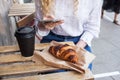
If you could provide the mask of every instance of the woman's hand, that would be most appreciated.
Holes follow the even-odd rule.
[[[46,20],[51,21],[51,22],[39,22],[38,25],[40,29],[45,29],[43,28],[50,30],[51,30],[55,27],[58,26],[64,22],[63,20],[60,20],[52,22],[52,21],[53,19],[54,21],[54,17],[52,16],[46,16],[42,19],[44,20],[48,21]]]
[[[58,20],[60,21],[50,22],[44,23],[45,28],[51,30],[55,27],[58,26],[64,22],[63,20]]]
[[[78,47],[84,49],[87,44],[87,43],[82,40],[81,40],[75,45]]]

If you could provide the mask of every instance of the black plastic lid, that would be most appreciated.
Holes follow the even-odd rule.
[[[15,37],[16,36],[26,37],[24,36],[28,37],[33,36],[35,33],[35,29],[34,28],[29,26],[25,26],[25,27],[18,28],[15,33]]]

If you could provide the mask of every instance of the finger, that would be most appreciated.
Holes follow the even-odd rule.
[[[61,21],[57,21],[56,23],[60,23],[60,24],[65,22],[63,21],[65,20],[59,20]]]
[[[58,21],[60,22],[52,22],[44,24],[46,25],[46,28],[51,29],[52,29],[56,26],[58,26],[62,23],[64,22],[62,21]]]
[[[54,26],[58,26],[62,23],[60,22],[55,22],[51,25]]]
[[[45,27],[45,28],[50,30],[54,28],[56,26],[53,24],[47,24]]]
[[[45,23],[45,25],[51,25],[55,23],[52,22],[48,22],[50,23]]]
[[[47,18],[52,19],[54,19],[53,16],[49,15],[48,14]]]
[[[64,21],[65,20],[61,20],[59,21],[63,23]]]
[[[64,22],[57,22],[56,25],[59,25],[63,23]]]
[[[61,22],[57,22],[60,24],[64,23],[64,21],[59,21]]]

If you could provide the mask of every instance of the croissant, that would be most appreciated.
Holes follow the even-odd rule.
[[[67,44],[62,45],[62,44],[55,46],[51,46],[48,51],[50,53],[54,56],[60,59],[65,60],[70,62],[77,63],[78,61],[78,57],[76,52],[74,48],[71,46]]]

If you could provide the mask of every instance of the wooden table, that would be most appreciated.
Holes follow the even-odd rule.
[[[52,68],[54,67],[44,65],[41,61],[41,63],[37,63],[33,61],[32,62],[32,57],[22,57],[20,54],[19,49],[17,45],[13,46],[0,46],[0,80],[94,80],[93,77],[93,76],[90,70],[86,70],[86,73],[85,74],[81,74],[74,71],[70,71],[57,73],[45,74],[47,72],[58,70],[60,69],[58,68]],[[48,44],[50,43],[45,43],[43,44],[36,44],[35,47],[36,50],[40,50],[45,48],[50,45]],[[68,42],[66,43],[71,44],[72,44],[74,43]]]

